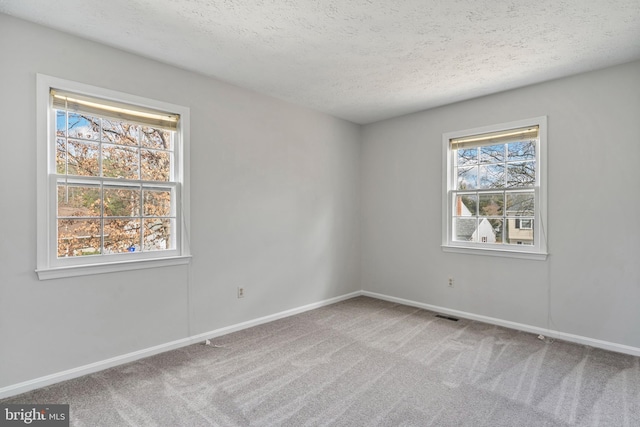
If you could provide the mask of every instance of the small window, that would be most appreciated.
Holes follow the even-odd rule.
[[[443,134],[445,170],[443,238],[443,250],[448,251],[501,255],[542,259],[546,256],[546,238],[544,230],[546,212],[545,175],[546,116],[534,119],[452,133]],[[541,227],[533,226],[540,223]]]
[[[534,229],[532,225],[533,221],[532,219],[522,219],[516,218],[515,221],[514,228],[517,229],[530,229],[528,230]]]
[[[39,135],[39,153],[43,161],[38,171],[39,179],[38,236],[38,275],[42,279],[188,262],[188,249],[184,238],[186,231],[186,184],[184,160],[186,156],[188,112],[186,108],[39,75],[38,90],[42,131]]]

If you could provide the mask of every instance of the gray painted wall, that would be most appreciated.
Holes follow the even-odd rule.
[[[362,283],[365,290],[443,307],[640,348],[640,228],[637,223],[640,206],[640,61],[623,65],[451,105],[364,126],[362,152]],[[546,261],[522,260],[441,252],[442,133],[548,115],[548,221],[546,225],[550,255]],[[455,288],[447,288],[448,275],[455,277]]]
[[[418,113],[361,127],[211,79],[25,22],[0,14],[0,86],[5,99],[0,105],[3,128],[1,218],[4,225],[0,245],[0,388],[362,289],[397,297],[632,346],[640,347],[640,266],[637,248],[640,232],[634,222],[640,209],[638,162],[640,155],[640,62],[624,65]],[[191,107],[191,247],[194,257],[191,265],[39,282],[35,274],[35,76],[37,72]],[[543,115],[549,116],[549,260],[531,261],[445,253],[441,252],[441,133]],[[238,301],[235,287],[246,286],[247,297]],[[445,286],[449,274],[456,278],[453,290]]]
[[[4,100],[0,104],[2,123],[2,165],[0,169],[2,236],[0,240],[0,387],[51,374],[359,290],[359,176],[360,128],[353,124],[211,79],[22,21],[0,14],[0,82]],[[191,107],[191,233],[192,265],[46,281],[36,280],[35,189],[36,185],[35,96],[36,72]],[[235,293],[238,285],[246,287],[246,298],[238,300]]]

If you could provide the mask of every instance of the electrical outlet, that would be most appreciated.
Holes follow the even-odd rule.
[[[453,277],[449,277],[448,280],[448,287],[452,288],[453,286],[454,288],[454,281]]]
[[[237,297],[240,298],[244,298],[245,294],[245,289],[242,287],[238,287],[237,290]]]

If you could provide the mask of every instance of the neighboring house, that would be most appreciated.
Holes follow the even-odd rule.
[[[460,218],[455,224],[454,234],[459,241],[471,241],[483,243],[496,243],[498,230],[496,230],[489,220],[485,218],[481,219],[478,225],[475,219],[475,217],[459,197],[456,206],[456,216]],[[530,213],[530,209],[526,205],[531,202],[530,199],[525,199],[522,203],[512,206],[511,210],[507,211],[506,226],[504,230],[505,239],[505,243],[523,245],[532,245],[534,240],[533,218],[524,216]],[[466,219],[463,217],[473,217]]]
[[[533,198],[525,197],[520,199],[516,199],[514,203],[510,203],[506,212],[507,219],[506,230],[506,239],[508,244],[533,245],[534,239],[534,223],[533,216],[534,212],[533,205]]]
[[[476,221],[466,220],[468,221],[456,221],[454,233],[458,240],[475,241],[483,243],[496,243],[496,233],[490,222],[486,218],[481,220],[479,225],[476,228]],[[458,198],[456,209],[457,209],[456,215],[459,217],[470,217],[474,216],[460,198]]]
[[[477,229],[473,233],[470,240],[484,243],[496,243],[496,233],[491,223],[486,218],[481,220]]]
[[[507,242],[511,244],[532,245],[534,240],[533,225],[533,219],[529,218],[507,218],[508,223],[507,228],[508,231]]]

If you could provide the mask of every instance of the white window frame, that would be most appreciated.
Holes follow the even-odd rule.
[[[447,252],[540,260],[545,260],[548,254],[546,229],[547,221],[547,116],[538,117],[459,131],[443,133],[443,151],[442,240],[442,251]],[[536,181],[534,187],[536,209],[534,214],[533,223],[537,224],[533,245],[522,245],[496,244],[477,242],[454,241],[453,236],[453,216],[454,202],[452,193],[456,188],[457,180],[454,174],[454,160],[451,148],[451,140],[488,133],[499,132],[512,129],[523,128],[529,126],[539,126],[539,139],[536,149]]]
[[[37,109],[36,113],[37,135],[37,214],[37,265],[36,272],[40,280],[61,278],[185,264],[189,263],[191,257],[189,246],[189,148],[190,108],[41,74],[37,74]],[[56,156],[54,117],[50,93],[51,88],[62,90],[93,97],[178,114],[180,118],[174,143],[176,195],[176,250],[170,250],[83,257],[57,258],[57,237]]]

